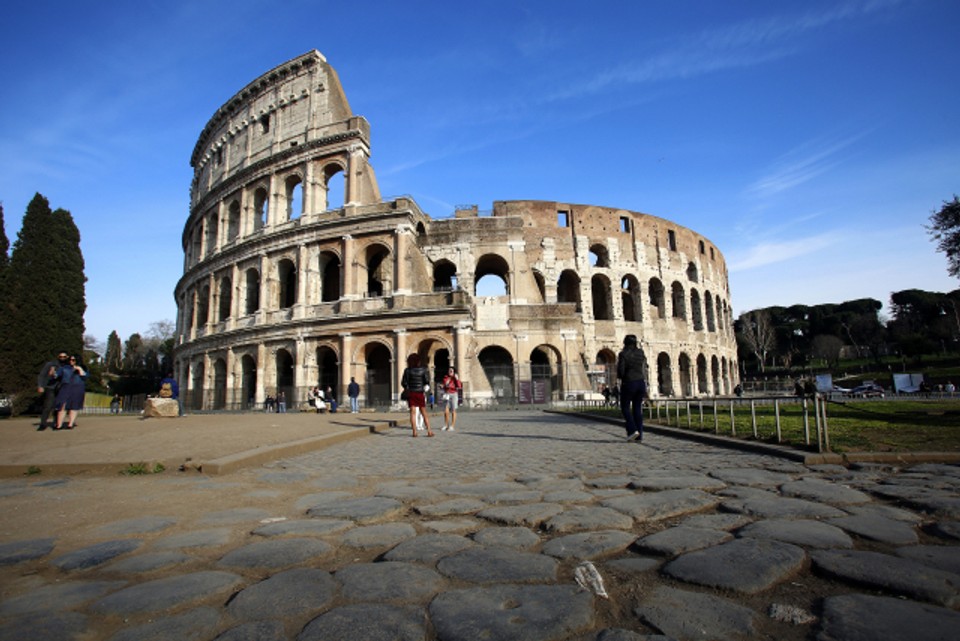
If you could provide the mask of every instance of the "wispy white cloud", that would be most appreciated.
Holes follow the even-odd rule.
[[[844,235],[838,232],[827,232],[819,235],[776,242],[772,241],[762,242],[740,251],[735,250],[727,253],[728,267],[731,272],[745,271],[791,260],[815,253],[836,244],[842,240]]]
[[[838,140],[808,142],[788,152],[775,162],[771,172],[750,184],[745,190],[747,198],[766,199],[803,184],[836,167],[840,164],[839,154],[866,134],[861,133]]]

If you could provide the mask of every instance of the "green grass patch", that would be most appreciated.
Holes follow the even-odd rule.
[[[165,466],[160,463],[157,463],[151,468],[150,464],[143,462],[138,463],[131,463],[125,469],[120,472],[120,474],[129,476],[155,474],[165,471]]]
[[[960,400],[884,400],[850,400],[826,403],[827,430],[831,452],[960,452]],[[755,401],[752,413],[749,398],[733,402],[732,420],[730,401],[720,400],[716,405],[711,401],[681,403],[678,417],[676,403],[659,402],[659,415],[655,405],[646,407],[645,418],[651,422],[693,430],[787,445],[802,449],[817,450],[816,422],[812,401],[808,402],[807,422],[809,433],[805,430],[803,405],[793,399],[778,402],[780,432],[778,441],[776,408],[772,402]],[[587,411],[608,416],[621,417],[617,408],[604,408]]]

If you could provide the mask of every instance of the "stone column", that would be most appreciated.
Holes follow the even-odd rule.
[[[299,406],[300,401],[305,400],[305,395],[302,391],[307,383],[306,366],[306,350],[304,340],[302,336],[297,336],[294,346],[294,376],[292,398],[287,398],[287,404],[288,410]]]
[[[193,340],[196,338],[198,305],[199,292],[196,284],[194,284],[190,298],[192,310],[188,331],[189,339]]]
[[[236,361],[234,351],[232,347],[228,347],[226,351],[226,370],[227,374],[226,378],[225,403],[226,409],[238,409],[243,406],[238,402],[237,396],[237,387],[236,383],[237,375],[235,371]]]
[[[340,382],[340,388],[337,392],[337,398],[344,401],[344,405],[349,406],[349,402],[347,398],[347,386],[351,377],[358,376],[355,372],[356,366],[354,359],[354,338],[352,334],[348,332],[340,334],[340,374],[339,378]]]
[[[469,372],[467,372],[467,367],[466,357],[470,336],[470,328],[463,324],[459,324],[453,327],[454,338],[453,343],[454,352],[452,361],[464,387],[464,400],[467,400],[470,389]]]
[[[293,318],[302,318],[305,314],[305,310],[307,305],[306,296],[306,283],[309,271],[308,268],[309,263],[307,246],[302,243],[298,245],[297,264],[297,270],[298,274],[297,283],[297,302],[294,307],[293,314]]]
[[[358,298],[356,281],[359,270],[355,264],[355,240],[350,234],[342,236],[342,254],[343,258],[341,268],[341,291],[343,299],[353,299]]]
[[[517,280],[517,252],[524,253],[526,244],[522,241],[508,241],[507,245],[510,252],[510,269],[507,278],[507,289],[508,299],[509,303],[522,304],[526,302],[525,298],[518,295]]]
[[[270,267],[270,260],[266,254],[261,254],[260,259],[260,281],[258,323],[262,323],[266,322],[268,310],[268,306]]]
[[[214,325],[214,320],[215,312],[219,313],[215,306],[216,298],[216,286],[215,277],[212,272],[208,277],[208,291],[206,328],[207,334],[211,332]]]
[[[275,174],[271,174],[269,181],[268,206],[268,219],[265,226],[269,228],[275,227],[282,222],[280,203],[280,195],[276,193],[277,185],[277,178]]]
[[[350,147],[349,152],[348,166],[345,172],[345,206],[360,204],[361,198],[361,179],[366,161],[362,145],[355,144]]]
[[[257,350],[257,369],[256,392],[256,397],[255,402],[262,407],[262,404],[266,397],[266,387],[265,383],[267,350],[265,344],[259,343]]]
[[[242,287],[240,282],[241,278],[241,273],[238,265],[235,262],[232,267],[231,284],[231,304],[230,317],[227,329],[232,331],[236,326],[236,322],[240,315],[240,303]]]
[[[394,362],[394,380],[392,386],[395,395],[395,399],[399,401],[399,394],[401,390],[400,384],[403,371],[406,366],[407,350],[407,333],[405,329],[396,329],[394,332],[395,353]]]
[[[407,253],[411,231],[407,226],[399,226],[394,232],[395,275],[394,274],[393,294],[408,294],[412,290],[408,287],[409,281],[409,277],[407,263]],[[389,295],[385,290],[384,295]]]
[[[203,360],[204,374],[201,383],[201,389],[197,390],[200,395],[201,400],[199,405],[200,409],[208,409],[210,406],[209,398],[206,392],[211,388],[210,381],[213,374],[209,353],[203,353]]]
[[[224,202],[222,199],[217,202],[214,215],[217,221],[217,232],[215,242],[214,253],[218,253],[221,249],[223,247],[226,235],[224,216],[225,208]]]

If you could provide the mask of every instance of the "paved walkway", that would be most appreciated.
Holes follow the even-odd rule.
[[[224,640],[415,639],[449,641],[488,639],[624,641],[639,639],[956,639],[960,618],[960,467],[947,464],[816,466],[649,434],[643,444],[627,444],[618,426],[535,412],[463,413],[456,432],[413,440],[408,429],[393,429],[219,475],[170,471],[147,476],[41,474],[0,480],[0,639],[171,639]],[[72,434],[44,434],[52,444]]]

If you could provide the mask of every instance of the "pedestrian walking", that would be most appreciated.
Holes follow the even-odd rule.
[[[348,397],[350,401],[351,413],[358,413],[359,409],[359,404],[358,399],[360,391],[360,388],[354,377],[351,377],[347,392],[348,392]]]
[[[643,437],[643,413],[642,404],[647,395],[647,387],[644,378],[644,368],[645,358],[643,352],[638,346],[636,335],[628,334],[623,341],[624,349],[618,354],[617,365],[617,375],[621,382],[620,389],[620,402],[621,412],[625,420],[627,440],[641,442]]]
[[[53,412],[58,389],[58,383],[57,372],[58,368],[68,364],[69,357],[66,351],[60,351],[56,360],[52,360],[45,363],[38,374],[37,383],[37,394],[43,394],[43,406],[37,431],[44,431],[48,426],[55,428],[58,424],[55,417],[53,425],[48,425],[49,418]]]
[[[401,379],[401,386],[405,393],[410,413],[410,422],[413,437],[417,437],[417,411],[423,411],[423,419],[427,432],[428,437],[434,437],[429,421],[429,417],[425,414],[425,392],[429,390],[429,372],[426,367],[422,367],[419,355],[414,353],[409,355],[407,359],[407,366],[404,370]]]
[[[444,424],[443,431],[455,431],[456,416],[459,400],[459,395],[462,388],[462,384],[456,372],[455,368],[451,366],[441,382],[441,398],[444,408]]]
[[[57,423],[53,430],[66,429],[70,430],[74,429],[78,412],[84,405],[86,372],[81,366],[77,357],[71,356],[68,360],[68,364],[60,366],[57,370],[57,376],[59,383],[59,388],[55,401],[55,405],[58,410]],[[63,423],[66,417],[67,422]]]

